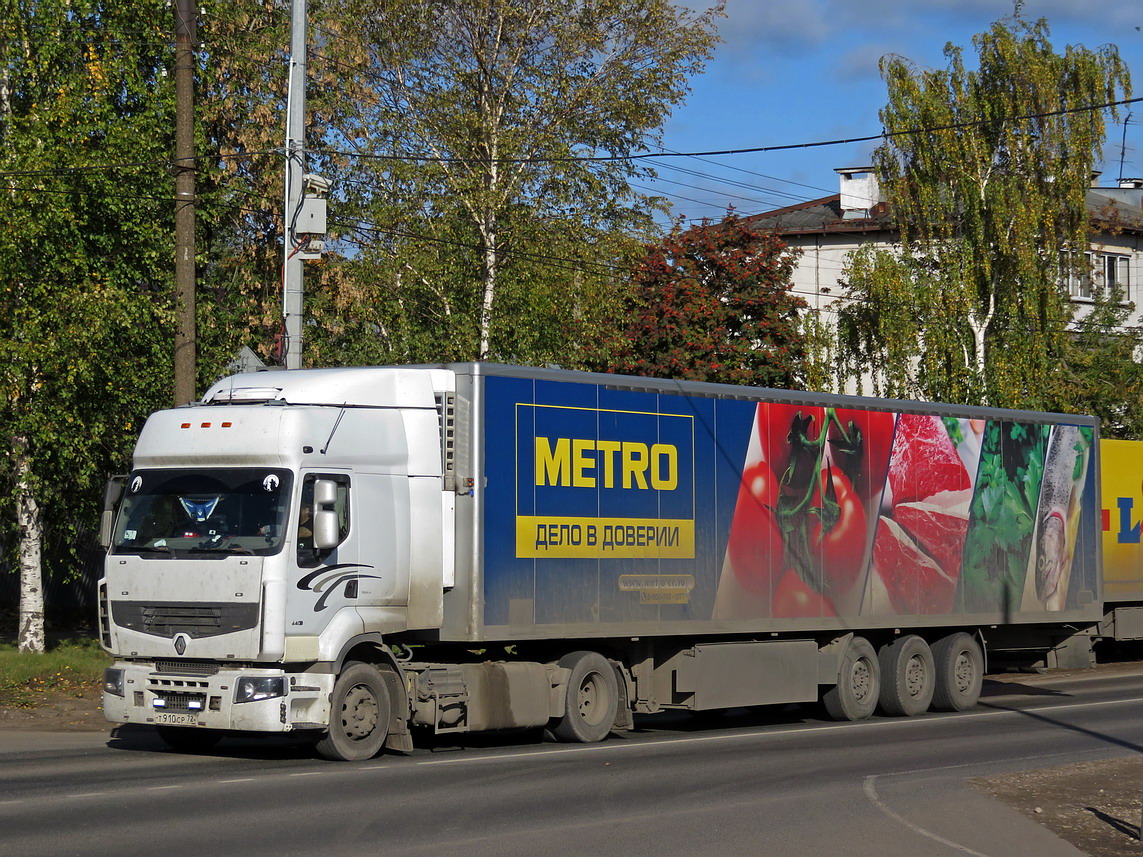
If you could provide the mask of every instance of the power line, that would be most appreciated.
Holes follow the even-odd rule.
[[[856,137],[766,146],[692,152],[676,152],[666,151],[607,156],[579,155],[544,157],[484,159],[474,158],[445,157],[415,153],[391,154],[376,154],[330,149],[311,148],[307,150],[310,155],[336,156],[368,160],[432,163],[593,163],[628,161],[679,157],[697,159],[710,157],[760,153],[842,145],[975,127],[995,120],[981,119]],[[154,160],[54,168],[45,170],[0,171],[0,177],[35,175],[58,175],[74,172],[124,169],[171,165],[171,158]],[[1143,96],[1104,103],[1010,117],[1002,121],[1016,122],[1106,109],[1141,102]],[[285,155],[281,148],[263,151],[195,156],[195,160],[240,159],[270,154]]]
[[[524,251],[501,247],[497,249],[498,253],[509,256],[514,256],[568,269],[579,270],[586,268],[595,268],[607,273],[626,272],[626,267],[607,263],[528,253]],[[339,226],[350,231],[361,231],[406,238],[413,240],[459,247],[463,249],[478,250],[485,249],[480,245],[454,239],[441,238],[384,227],[368,223],[346,224],[348,223],[331,223],[331,225]]]
[[[808,189],[814,191],[818,194],[831,194],[832,190],[809,184],[804,183],[781,177],[762,173],[695,155],[692,159],[730,170],[765,179]],[[684,153],[660,146],[661,151],[677,156]],[[802,197],[808,199],[814,197]]]
[[[641,160],[672,157],[694,158],[763,153],[832,146],[891,139],[950,130],[961,130],[992,123],[995,119],[979,119],[934,126],[923,127],[856,137],[767,146],[692,152],[653,152],[619,155],[577,155],[542,157],[488,159],[449,157],[411,153],[397,155],[356,153],[336,150],[310,150],[322,154],[385,161],[416,161],[430,163],[469,163],[477,161],[491,163],[594,163]],[[1085,112],[1090,112],[1141,102],[1143,96],[1103,103],[1098,105],[1088,105],[1002,118],[1002,122],[1020,122]]]
[[[655,165],[687,175],[736,188],[750,191],[760,194],[768,194],[787,198],[796,202],[806,201],[807,197],[769,188],[764,188],[744,182],[721,178],[715,175],[670,164],[660,164],[648,161]],[[774,205],[772,201],[726,193],[702,186],[689,184],[657,176],[644,180],[669,183],[701,190],[711,190],[731,197],[761,204]]]
[[[0,171],[0,178],[7,178],[33,176],[62,176],[76,173],[95,172],[158,166],[174,166],[174,158],[167,157],[148,161],[130,162],[64,167],[35,170],[18,170]],[[284,155],[283,150],[279,149],[224,154],[220,153],[194,156],[193,161],[238,160],[271,154]]]

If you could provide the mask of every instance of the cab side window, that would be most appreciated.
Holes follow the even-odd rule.
[[[304,479],[301,492],[297,526],[297,559],[299,567],[316,567],[335,549],[319,550],[313,547],[313,527],[314,483],[319,479],[335,482],[337,487],[336,499],[334,505],[338,520],[339,543],[344,542],[349,532],[350,523],[349,490],[350,482],[349,477],[339,474],[308,474]]]

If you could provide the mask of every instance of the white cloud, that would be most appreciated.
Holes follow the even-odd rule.
[[[839,81],[846,82],[870,80],[880,80],[879,62],[883,56],[893,53],[893,49],[882,43],[867,42],[842,53],[832,67],[833,73]]]
[[[719,29],[726,52],[755,55],[760,47],[783,54],[798,54],[819,46],[830,37],[832,31],[824,12],[829,0],[728,0],[727,16],[721,23]]]

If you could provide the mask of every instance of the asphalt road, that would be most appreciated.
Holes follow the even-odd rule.
[[[641,720],[636,731],[597,745],[555,745],[524,736],[446,745],[356,765],[319,761],[309,751],[281,741],[227,740],[206,755],[186,756],[167,751],[147,730],[126,728],[109,740],[106,734],[0,732],[0,854],[12,857],[162,854],[166,857],[270,853],[282,855],[421,855],[455,853],[501,857],[584,857],[588,855],[777,855],[1054,857],[1081,853],[965,783],[969,777],[1140,753],[1143,744],[1143,671],[986,684],[986,697],[974,712],[837,724],[825,722],[816,707],[730,712],[718,718],[663,717]]]

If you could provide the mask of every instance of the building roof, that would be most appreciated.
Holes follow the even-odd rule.
[[[866,233],[885,231],[897,231],[887,203],[879,202],[870,210],[853,210],[843,213],[840,193],[742,218],[753,226],[774,230],[780,234],[791,235]],[[1114,229],[1131,234],[1143,233],[1143,188],[1111,188],[1093,187],[1087,191],[1087,208],[1096,229]]]
[[[1093,187],[1087,191],[1087,208],[1094,225],[1102,229],[1113,229],[1132,234],[1143,233],[1143,188],[1133,187],[1123,187],[1111,188]]]
[[[869,211],[842,211],[840,193],[743,218],[753,226],[772,229],[785,234],[846,233],[862,233],[891,230],[895,228],[886,203],[879,202]]]

